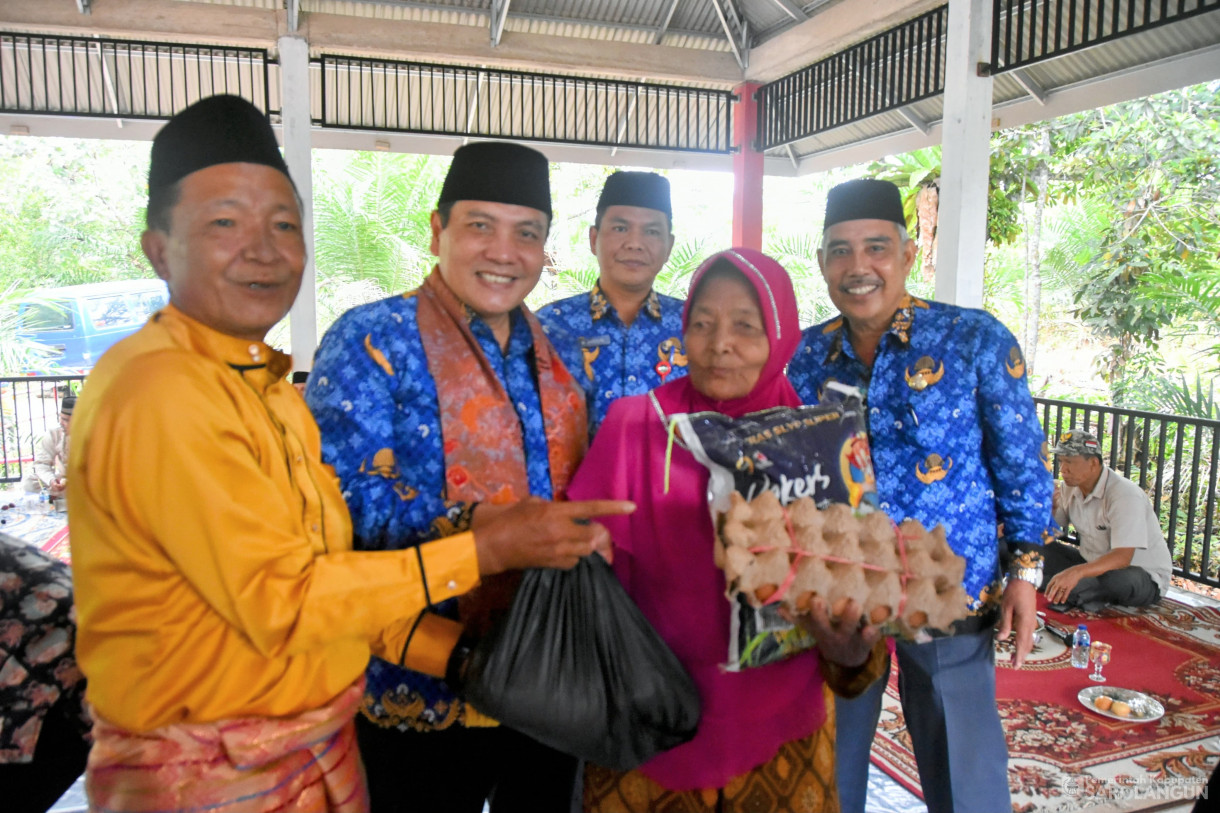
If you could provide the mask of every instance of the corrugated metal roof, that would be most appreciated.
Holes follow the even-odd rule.
[[[438,4],[394,4],[361,0],[301,0],[301,11],[376,19],[436,23],[477,27],[487,27],[489,15],[479,12],[479,0],[471,0],[467,5],[470,10],[454,7],[444,7]],[[225,2],[228,0],[209,0],[213,2]]]
[[[1220,43],[1220,12],[1214,12],[1119,39],[1023,68],[1024,73],[1048,95],[1053,95],[1056,90],[1080,85],[1095,79],[1117,74],[1177,56],[1202,50]],[[886,112],[794,142],[791,146],[798,159],[913,130],[912,123],[896,110]],[[997,107],[1027,98],[1029,94],[1010,71],[995,75],[993,86],[993,105]],[[920,120],[933,124],[940,122],[944,114],[943,94],[910,105],[907,110]],[[768,156],[787,157],[787,148],[781,147],[767,151]]]
[[[672,6],[673,14],[665,28],[664,45],[724,53],[731,49],[711,0],[565,0],[512,0],[505,30],[542,36],[646,45],[653,43]],[[1199,52],[1220,42],[1220,11],[1215,11],[1023,68],[1026,77],[1054,100],[1056,89],[1072,88],[1058,98],[1070,99],[1092,80],[1162,63],[1175,56]],[[301,12],[468,27],[490,32],[491,0],[300,0]],[[914,131],[911,122],[899,111],[889,111],[791,143],[790,147],[800,157]],[[54,70],[76,69],[86,80],[86,115],[123,114],[144,104],[136,91],[105,90],[106,82],[122,84],[116,75],[109,76],[82,52]],[[755,42],[804,22],[785,12],[778,0],[731,0],[752,31]],[[1012,73],[997,74],[993,87],[994,104],[1013,110],[1030,108],[1027,91]],[[167,0],[166,6],[184,6],[194,3],[280,11],[284,0]],[[938,96],[913,104],[905,110],[926,124],[937,124],[943,115],[943,99]],[[855,0],[791,0],[807,16],[816,17],[828,4]],[[269,109],[278,109],[278,69],[272,64],[266,102]],[[1,57],[28,71],[33,55],[17,56],[12,43]],[[181,58],[157,52],[146,59],[147,65],[178,66]],[[430,61],[428,53],[385,53],[385,57],[401,61]],[[53,113],[58,101],[35,94],[33,108]],[[6,73],[0,94],[12,95],[19,70]],[[155,39],[132,20],[131,38]],[[788,146],[772,149],[769,155],[787,157]],[[1190,65],[1208,72],[1209,66],[1194,57]],[[543,74],[554,71],[541,61],[533,70]],[[603,78],[613,71],[600,63],[596,76]],[[161,102],[170,109],[183,101],[176,97]],[[231,74],[229,67],[210,74],[220,79]],[[1215,78],[1219,69],[1192,81]],[[624,71],[638,72],[639,65],[624,65]],[[723,87],[723,78],[717,83],[709,82],[702,87]],[[699,87],[698,80],[673,84]],[[198,75],[200,68],[196,64],[188,69]],[[1022,113],[1024,121],[1037,119]]]
[[[188,2],[205,3],[215,5],[223,5],[241,7],[267,9],[279,9],[283,7],[282,0],[177,0],[180,2]]]
[[[1092,78],[1146,64],[1172,55],[1186,53],[1220,43],[1220,12],[1211,12],[1177,23],[1166,25],[1054,59],[1032,65],[1026,68],[1026,72],[1044,88],[1062,87]]]

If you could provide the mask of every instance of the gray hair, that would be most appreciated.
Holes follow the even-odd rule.
[[[905,226],[900,224],[895,223],[897,230],[900,245],[904,245],[912,240]],[[824,230],[818,250],[818,254],[824,254],[827,240],[825,231]]]

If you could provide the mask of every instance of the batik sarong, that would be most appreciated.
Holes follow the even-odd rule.
[[[212,813],[269,813],[273,811],[298,811],[302,813],[366,813],[369,807],[364,771],[358,752],[353,721],[364,687],[363,677],[326,706],[288,718],[241,718],[206,724],[169,725],[141,734],[128,732],[98,719],[94,725],[94,741],[86,773],[86,787],[91,810],[119,813],[161,813],[193,811]]]

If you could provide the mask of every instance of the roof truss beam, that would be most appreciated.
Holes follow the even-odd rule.
[[[512,0],[492,0],[490,19],[490,43],[493,48],[499,46]]]
[[[1010,72],[1010,74],[1017,83],[1040,105],[1045,106],[1048,94],[1046,90],[1039,85],[1024,69],[1017,69]]]
[[[737,8],[734,0],[708,0],[714,8],[725,32],[726,37],[741,68],[744,72],[748,66],[749,50],[749,37],[748,24]]]
[[[803,11],[799,5],[791,0],[772,0],[777,6],[791,17],[794,21],[801,22],[808,19],[808,15]]]
[[[680,0],[671,0],[668,10],[663,19],[657,28],[653,43],[657,45],[661,44],[667,31],[679,1]]]
[[[921,133],[926,135],[931,131],[932,124],[919,116],[909,107],[898,108],[896,112]]]

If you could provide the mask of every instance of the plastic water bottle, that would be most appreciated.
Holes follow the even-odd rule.
[[[43,487],[39,496],[39,513],[47,513],[50,507],[48,491],[46,487]]]
[[[1082,669],[1088,669],[1089,663],[1090,637],[1085,624],[1079,624],[1073,636],[1073,642],[1071,656],[1071,666]]]

